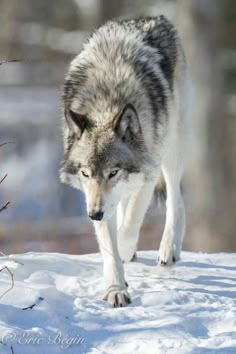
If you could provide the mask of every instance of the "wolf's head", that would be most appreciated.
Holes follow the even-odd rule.
[[[83,190],[86,196],[87,210],[92,219],[109,218],[113,213],[119,201],[143,184],[145,179],[149,178],[150,172],[149,166],[152,162],[152,148],[154,141],[155,118],[148,93],[139,71],[135,69],[134,58],[138,56],[138,44],[140,40],[136,34],[127,36],[128,31],[113,23],[95,32],[84,46],[84,48],[71,63],[66,78],[64,88],[63,103],[64,139],[65,153],[64,162],[60,172],[62,181]]]
[[[143,175],[141,172],[141,158],[143,146],[142,135],[137,113],[134,107],[130,104],[126,104],[117,114],[110,113],[103,122],[94,120],[89,117],[74,111],[70,108],[65,109],[65,157],[63,165],[60,172],[61,181],[69,184],[84,191],[86,197],[87,211],[89,216],[94,220],[108,219],[112,216],[115,208],[121,199],[127,197],[132,190],[143,183]]]

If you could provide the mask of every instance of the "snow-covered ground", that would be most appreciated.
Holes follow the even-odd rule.
[[[190,353],[197,354],[204,353],[219,354],[236,353],[236,254],[200,254],[183,252],[181,261],[171,268],[158,267],[155,262],[157,252],[152,251],[138,252],[138,260],[125,265],[126,278],[129,284],[129,290],[133,302],[128,308],[111,309],[107,303],[101,300],[104,289],[101,255],[97,254],[75,256],[55,253],[30,253],[13,256],[25,265],[20,265],[4,257],[0,258],[0,268],[7,265],[14,275],[14,288],[0,299],[0,354],[65,353],[146,354],[162,354],[166,353],[177,354]],[[0,295],[12,284],[8,272],[3,270],[0,274]]]

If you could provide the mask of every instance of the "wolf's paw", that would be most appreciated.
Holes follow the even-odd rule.
[[[108,288],[103,298],[103,300],[108,302],[111,306],[115,308],[120,307],[124,307],[131,303],[131,299],[129,294],[127,290],[125,289],[121,289],[117,286],[112,286]]]
[[[134,249],[128,250],[130,249],[119,249],[119,253],[122,261],[125,263],[135,261],[136,257],[137,257],[136,254],[136,247],[134,251]]]
[[[171,244],[165,243],[167,244],[161,244],[157,261],[159,265],[166,266],[170,266],[180,259],[180,257],[179,253],[175,250],[175,246]]]
[[[120,241],[118,246],[119,250],[120,257],[122,261],[126,263],[127,262],[134,261],[136,257],[136,252],[137,248],[136,243],[130,242],[129,241],[131,240],[127,240],[127,242],[122,242]]]

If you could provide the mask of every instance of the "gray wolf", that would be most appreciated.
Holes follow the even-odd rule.
[[[188,82],[185,58],[175,27],[163,16],[154,17],[108,22],[93,32],[81,51],[71,63],[65,78],[63,102],[64,158],[60,172],[61,181],[82,190],[85,194],[88,214],[93,221],[104,264],[104,274],[106,286],[105,300],[115,307],[124,306],[131,302],[124,275],[123,263],[132,260],[137,247],[140,227],[156,186],[165,186],[167,195],[166,204],[166,222],[160,247],[158,260],[161,265],[169,265],[179,260],[185,228],[185,211],[180,186],[184,163],[184,157],[187,114],[186,96],[188,89]]]

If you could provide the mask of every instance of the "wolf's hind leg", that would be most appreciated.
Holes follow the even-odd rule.
[[[174,262],[179,260],[180,256],[185,229],[185,213],[184,204],[180,188],[181,172],[179,167],[176,163],[174,167],[170,162],[162,165],[162,169],[166,184],[167,193],[166,210],[166,221],[163,235],[160,247],[158,260],[160,265],[170,265]]]
[[[150,182],[143,186],[141,189],[126,200],[121,202],[118,208],[118,246],[119,252],[121,259],[125,262],[131,261],[137,249],[137,245],[139,237],[139,233],[141,225],[147,209],[150,203],[156,183],[157,182]]]

